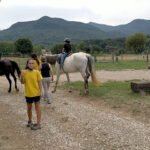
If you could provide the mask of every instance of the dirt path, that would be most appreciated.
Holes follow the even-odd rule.
[[[43,101],[41,102],[42,108],[42,129],[37,131],[32,131],[28,128],[25,127],[27,119],[26,114],[26,105],[24,100],[23,91],[23,87],[19,84],[20,90],[19,94],[14,91],[10,94],[7,93],[7,89],[8,85],[7,81],[2,77],[0,77],[0,102],[1,106],[0,113],[0,150],[117,150],[115,149],[122,150],[150,150],[150,128],[149,124],[145,124],[141,122],[105,107],[103,107],[99,101],[95,101],[87,97],[80,96],[78,93],[74,92],[70,93],[66,91],[58,90],[56,94],[52,94],[53,102],[49,105]],[[110,79],[122,80],[141,79],[150,79],[149,75],[149,71],[143,71],[133,71],[111,72],[102,71],[98,72],[99,79],[103,82]],[[81,79],[77,74],[71,74],[71,80],[76,80]],[[63,80],[64,76],[63,75],[61,80]]]
[[[122,81],[129,80],[137,79],[138,80],[150,80],[150,70],[133,70],[117,71],[107,71],[103,70],[101,71],[97,71],[97,76],[100,81],[103,82],[110,80]],[[70,74],[71,81],[77,81],[82,79],[81,75],[79,74],[81,73],[74,73]],[[62,75],[60,81],[62,81],[66,80],[66,79],[65,75]]]

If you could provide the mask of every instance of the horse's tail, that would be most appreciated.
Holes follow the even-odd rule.
[[[13,65],[15,70],[17,71],[18,77],[20,77],[21,72],[20,68],[16,62],[15,61],[11,61],[12,65]]]
[[[88,63],[88,68],[90,72],[92,81],[95,85],[99,85],[100,83],[97,78],[96,75],[94,63],[94,59],[91,55],[87,55]]]

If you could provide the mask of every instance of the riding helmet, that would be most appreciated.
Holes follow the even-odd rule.
[[[64,42],[69,43],[70,43],[70,39],[69,38],[65,38],[64,41]]]

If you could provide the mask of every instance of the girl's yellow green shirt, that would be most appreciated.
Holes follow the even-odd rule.
[[[43,80],[42,79],[41,73],[37,70],[35,70],[35,69],[31,71],[27,69],[25,69],[24,71],[23,69],[24,77],[23,77],[25,88],[25,95],[26,97],[30,97],[41,96],[41,90],[39,86],[39,81]]]

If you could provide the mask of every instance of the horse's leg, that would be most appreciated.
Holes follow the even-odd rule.
[[[89,92],[88,80],[90,76],[90,70],[89,72],[88,62],[87,65],[85,72],[84,80],[85,94],[88,94]]]
[[[13,78],[15,83],[15,87],[16,91],[20,91],[19,90],[17,87],[17,79],[14,73],[11,73],[11,74]]]
[[[56,64],[56,82],[54,87],[54,91],[53,89],[52,93],[56,92],[56,90],[59,80],[61,67],[59,64]]]
[[[84,93],[87,94],[89,93],[88,86],[88,81],[89,75],[87,75],[85,71],[80,71],[82,76],[84,80]]]
[[[67,73],[65,73],[67,78],[67,80],[70,84],[70,81],[69,74]]]
[[[85,77],[84,82],[84,86],[85,94],[88,94],[89,93],[88,84],[88,79],[89,78]]]
[[[53,89],[52,93],[56,92],[57,87],[59,80],[60,75],[61,74],[57,75],[56,84],[55,82],[54,91]]]
[[[87,95],[89,92],[88,80],[90,76],[90,74],[88,66],[85,67],[87,68],[84,68],[81,72],[82,76],[84,79],[84,93]]]
[[[11,86],[12,82],[9,76],[9,74],[6,74],[6,77],[9,83],[9,89],[8,91],[10,94],[11,90]]]

